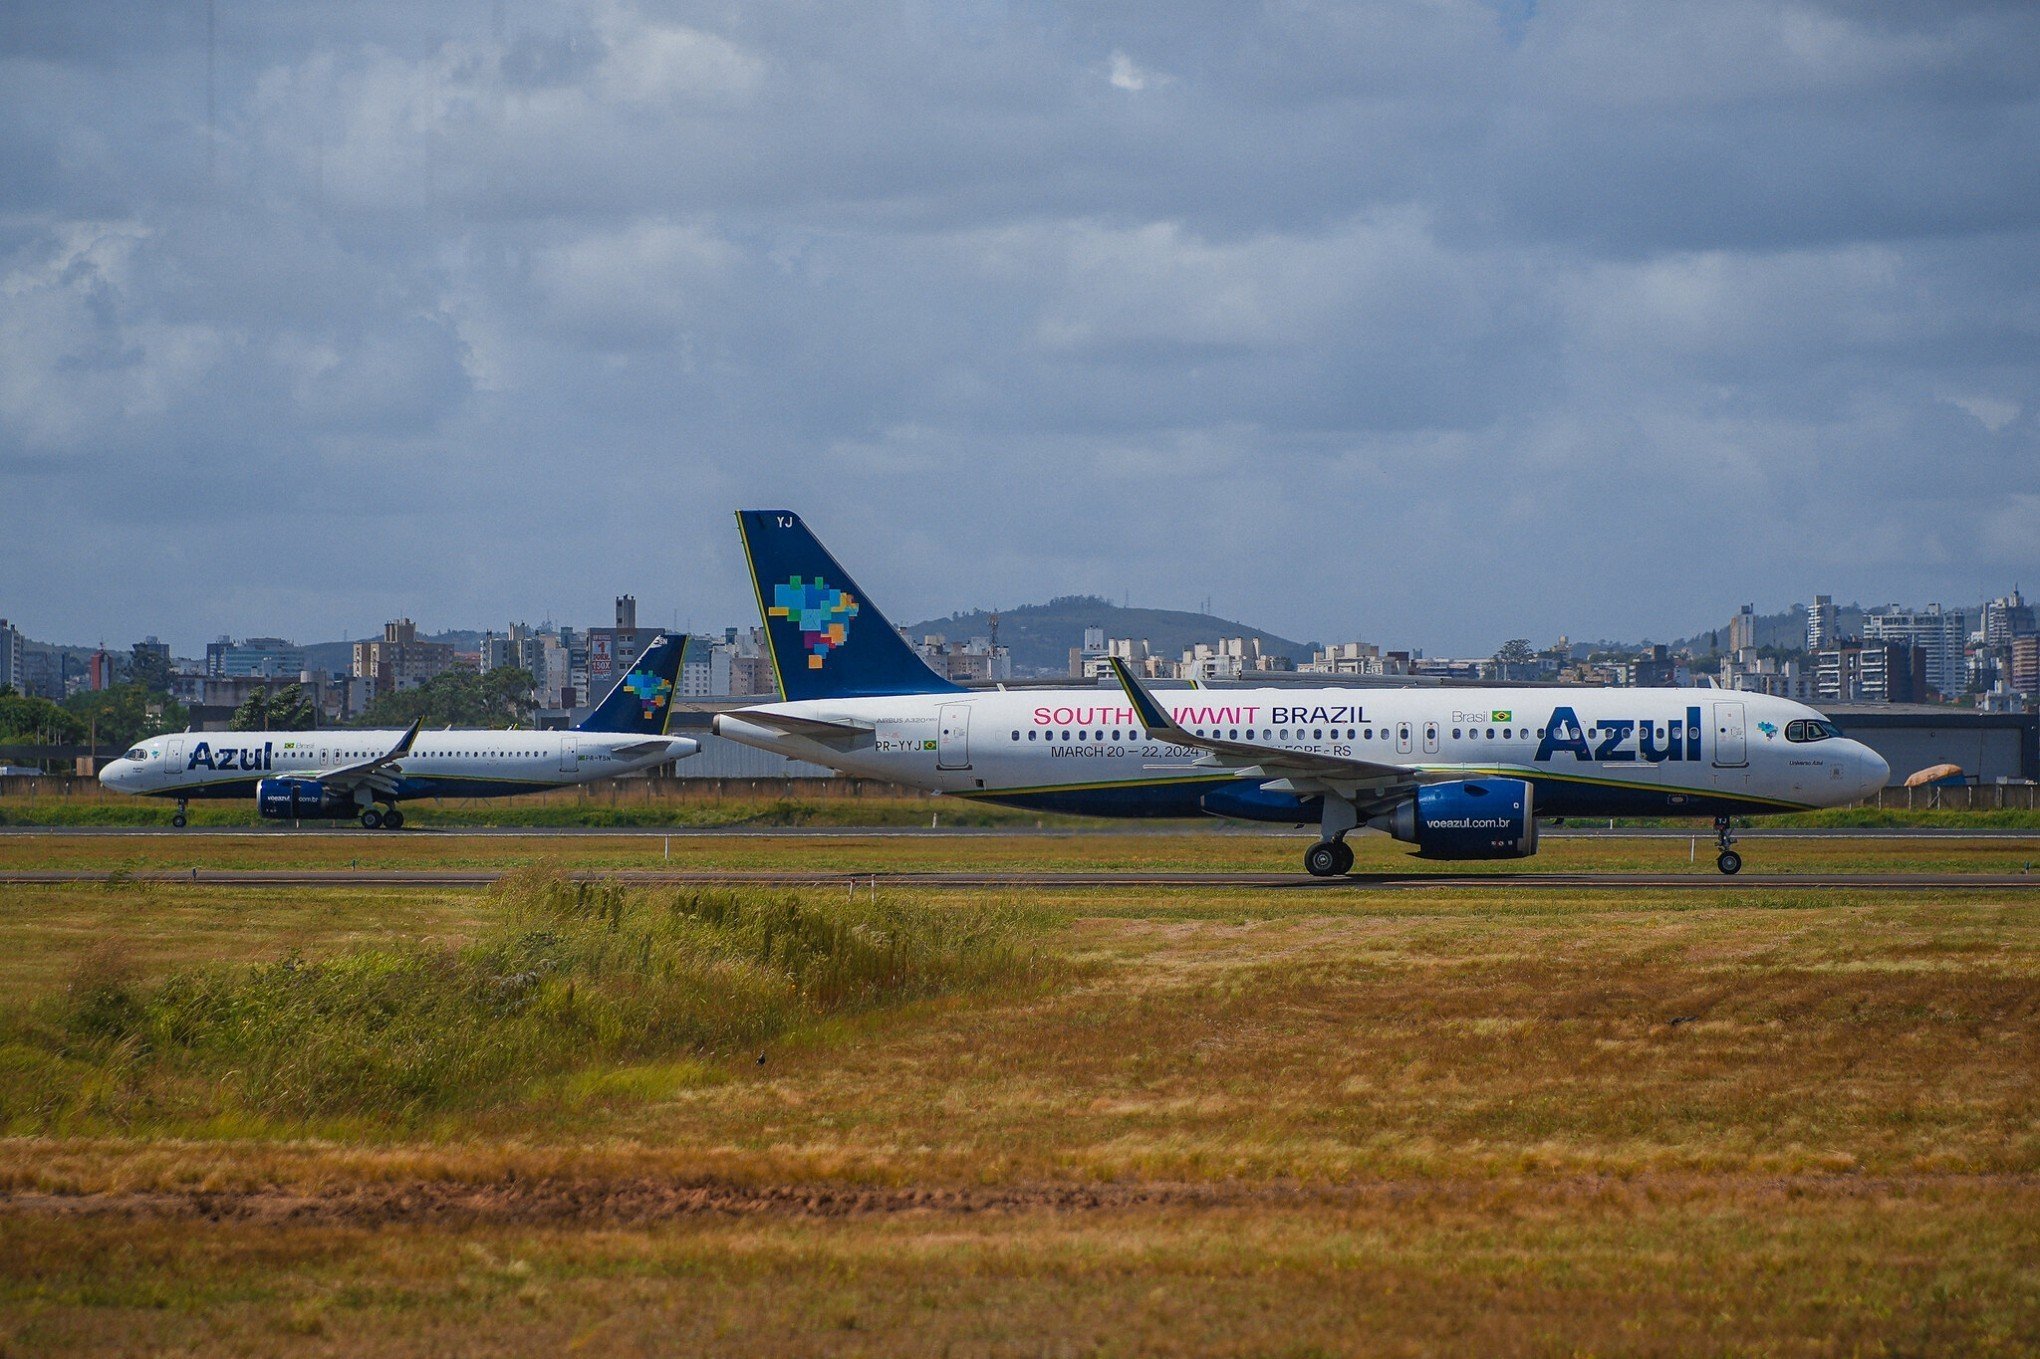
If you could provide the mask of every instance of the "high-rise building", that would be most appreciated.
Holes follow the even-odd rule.
[[[95,650],[87,660],[87,687],[94,691],[101,691],[112,687],[119,682],[117,662],[114,655],[102,647]]]
[[[0,617],[0,685],[22,693],[28,692],[24,674],[24,640],[20,632],[5,619]]]
[[[1851,702],[1895,703],[1920,702],[1927,696],[1926,655],[1922,649],[1904,643],[1868,642],[1824,650],[1814,655],[1813,700],[1818,703]]]
[[[2015,637],[2040,632],[2033,606],[2024,600],[2019,590],[2015,588],[2010,594],[1990,601],[1983,608],[1983,640],[1986,647],[1997,648],[2005,646]]]
[[[353,672],[368,681],[369,697],[373,699],[417,686],[450,668],[454,662],[454,647],[450,644],[419,640],[412,619],[388,621],[382,639],[356,642],[353,649]]]
[[[1937,602],[1922,610],[1882,609],[1867,613],[1864,620],[1865,640],[1892,642],[1919,647],[1925,654],[1926,684],[1944,697],[1957,697],[1967,690],[1965,652],[1967,641],[1967,616],[1960,611],[1944,611]]]
[[[238,678],[243,677],[294,678],[306,668],[305,650],[286,639],[275,637],[252,637],[236,643],[224,638],[207,646],[207,674],[216,677]]]
[[[1753,604],[1744,604],[1739,610],[1730,625],[1728,650],[1730,654],[1747,650],[1753,650],[1756,646],[1756,621]]]
[[[1815,652],[1836,646],[1839,640],[1837,633],[1837,614],[1831,595],[1817,595],[1813,604],[1807,606],[1806,651]]]
[[[584,670],[587,692],[592,700],[605,694],[656,635],[656,630],[640,631],[637,621],[637,602],[633,594],[615,597],[614,626],[607,628],[590,628],[585,631]]]
[[[691,637],[684,655],[679,693],[685,697],[721,696],[732,693],[733,664],[737,649],[734,641],[717,638]]]
[[[2040,634],[2030,633],[2013,637],[2009,644],[2010,655],[2008,681],[2011,689],[2027,697],[2040,697]]]

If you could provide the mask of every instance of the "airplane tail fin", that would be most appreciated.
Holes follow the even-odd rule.
[[[738,511],[739,525],[780,691],[785,700],[959,692],[962,687],[931,670],[794,512],[782,511]]]
[[[672,702],[678,686],[687,638],[663,633],[656,637],[602,700],[574,729],[580,731],[659,736],[665,732]]]

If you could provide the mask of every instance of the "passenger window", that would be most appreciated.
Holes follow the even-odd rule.
[[[1021,733],[1016,728],[1012,732],[1012,740],[1017,741],[1021,740]]]
[[[1034,730],[1029,730],[1027,739],[1031,741],[1036,740],[1038,735],[1038,732]]]
[[[1486,729],[1485,738],[1489,740],[1495,739],[1496,733],[1495,729],[1491,728]]]
[[[1462,735],[1462,731],[1458,728],[1451,729],[1451,738],[1455,740],[1461,739]]]

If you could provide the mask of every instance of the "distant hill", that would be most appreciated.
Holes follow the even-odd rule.
[[[1312,645],[1283,638],[1236,621],[1185,611],[1121,607],[1096,596],[1065,596],[1038,605],[1025,605],[999,611],[998,641],[1010,649],[1016,674],[1067,673],[1069,650],[1081,646],[1086,627],[1102,627],[1107,637],[1146,638],[1160,654],[1173,658],[1196,642],[1231,637],[1257,637],[1265,652],[1298,661],[1310,660]],[[990,611],[976,610],[907,625],[906,632],[915,638],[938,633],[955,643],[990,634]]]

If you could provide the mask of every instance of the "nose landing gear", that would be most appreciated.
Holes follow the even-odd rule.
[[[182,829],[188,824],[187,809],[188,799],[180,796],[177,800],[177,810],[173,816],[171,824],[176,828]]]
[[[1716,841],[1718,850],[1717,867],[1722,874],[1731,876],[1739,873],[1742,866],[1742,856],[1730,847],[1736,842],[1732,830],[1732,818],[1725,816],[1715,818]]]

